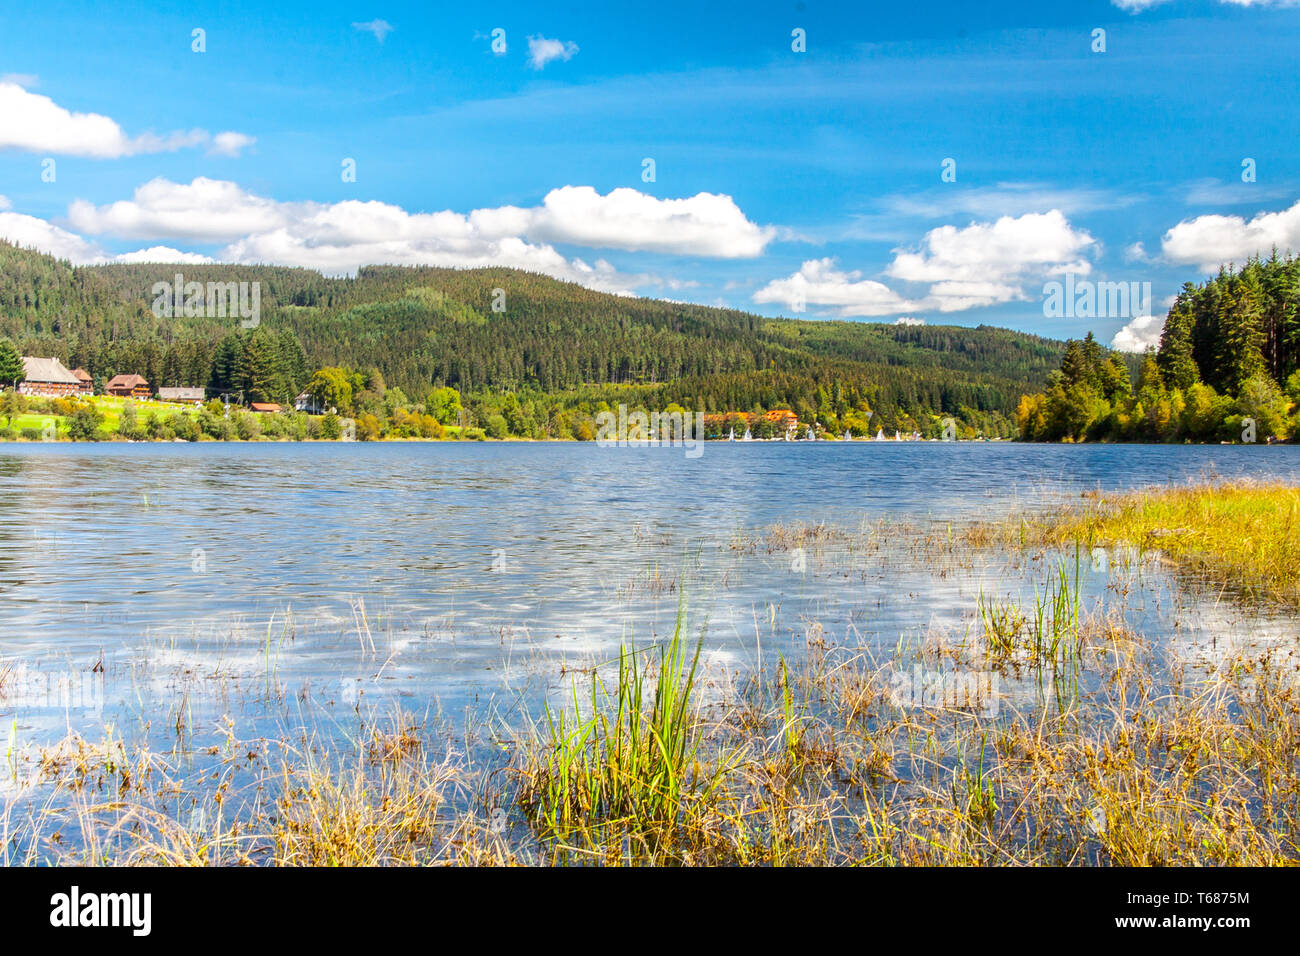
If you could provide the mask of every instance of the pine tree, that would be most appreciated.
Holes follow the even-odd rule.
[[[0,386],[15,387],[26,378],[21,356],[11,341],[7,338],[0,341]]]

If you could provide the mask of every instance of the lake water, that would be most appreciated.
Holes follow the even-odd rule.
[[[0,446],[0,662],[15,674],[0,702],[0,721],[24,747],[77,731],[92,737],[110,725],[120,734],[175,745],[177,716],[199,740],[229,715],[243,735],[281,734],[288,724],[351,728],[339,715],[400,708],[461,719],[468,710],[510,721],[565,692],[576,668],[611,659],[622,640],[642,645],[672,634],[683,589],[691,634],[704,633],[706,666],[717,684],[767,654],[796,655],[811,631],[889,648],[931,630],[968,627],[980,591],[1022,593],[1040,571],[993,553],[954,569],[921,556],[899,561],[884,553],[826,544],[795,561],[789,552],[764,546],[761,531],[774,525],[825,525],[853,532],[882,521],[938,526],[1046,508],[1086,491],[1233,476],[1300,478],[1300,447],[1182,446],[1031,446],[1000,443],[708,443],[698,459],[671,448],[603,448],[588,444],[467,443],[301,444],[29,444]],[[1131,613],[1145,627],[1199,653],[1231,633],[1262,641],[1295,632],[1291,619],[1261,619],[1187,597],[1160,573],[1151,571]],[[1089,594],[1103,595],[1114,568],[1091,561],[1084,571]]]

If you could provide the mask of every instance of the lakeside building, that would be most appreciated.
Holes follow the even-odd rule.
[[[81,393],[87,395],[93,394],[93,377],[83,368],[79,368],[72,370],[72,374],[76,377],[81,384]]]
[[[296,397],[294,405],[296,411],[305,412],[312,414],[324,414],[327,410],[323,403],[319,399],[305,391]]]
[[[30,396],[61,397],[82,394],[82,381],[55,357],[46,358],[25,356],[21,359],[23,364],[25,379],[18,387],[19,393]]]
[[[249,406],[252,411],[258,413],[278,413],[282,411],[282,407],[279,403],[252,402]]]
[[[206,390],[202,387],[195,387],[182,386],[178,387],[159,387],[156,398],[160,401],[198,405],[203,403]]]
[[[138,374],[120,374],[110,379],[105,388],[107,394],[120,397],[147,398],[153,396],[148,381]]]

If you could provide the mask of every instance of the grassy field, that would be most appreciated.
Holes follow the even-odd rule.
[[[43,430],[49,421],[54,421],[58,438],[66,438],[68,430],[67,418],[61,415],[29,412],[14,416],[9,426],[20,435],[24,429]],[[123,405],[128,399],[109,396],[89,396],[82,399],[93,404],[104,417],[100,429],[106,433],[116,433],[119,427]],[[142,421],[150,412],[159,416],[167,416],[180,412],[193,417],[198,414],[195,406],[167,402],[134,400],[138,415]]]
[[[106,396],[89,396],[79,400],[91,402],[103,417],[98,431],[101,439],[118,438],[123,408],[127,401],[134,401],[138,423],[142,425],[151,417],[165,420],[178,413],[192,419],[198,417],[199,406],[151,400],[128,399]],[[29,411],[13,417],[8,424],[15,436],[9,440],[46,440],[44,436],[47,423],[54,422],[54,438],[66,441],[69,437],[69,418],[60,414]],[[402,437],[385,435],[381,440],[392,441],[480,440],[485,437],[481,429],[456,425],[444,425],[444,438]],[[255,414],[232,405],[231,414],[236,417]],[[215,438],[210,435],[202,435],[199,440],[219,440],[238,441],[239,437]],[[325,417],[312,415],[311,419],[318,421]],[[274,435],[259,436],[274,441]]]

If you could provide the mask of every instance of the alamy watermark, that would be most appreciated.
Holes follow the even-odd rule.
[[[222,318],[240,318],[242,327],[246,329],[257,328],[260,323],[260,282],[185,282],[183,274],[177,273],[173,282],[159,281],[152,286],[151,292],[155,297],[152,308],[155,318],[193,317]]]
[[[918,708],[974,711],[984,717],[996,716],[999,708],[998,685],[998,674],[992,671],[940,670],[927,670],[916,664],[911,671],[904,670],[896,671],[890,677],[889,698],[894,705],[901,708]]]
[[[639,447],[680,446],[686,449],[685,458],[699,458],[704,451],[704,413],[684,411],[654,411],[649,413],[639,410],[629,413],[626,404],[619,404],[617,413],[608,411],[598,413],[595,420],[597,425],[596,444],[602,447]]]
[[[78,711],[87,716],[101,716],[103,711],[105,698],[105,684],[103,671],[64,671],[46,672],[30,669],[23,664],[8,673],[0,692],[0,702],[5,708],[23,712],[44,712],[61,714]]]
[[[1151,314],[1151,282],[1096,282],[1086,279],[1077,279],[1073,273],[1068,273],[1063,281],[1053,280],[1043,285],[1043,313],[1045,318],[1134,318]]]

